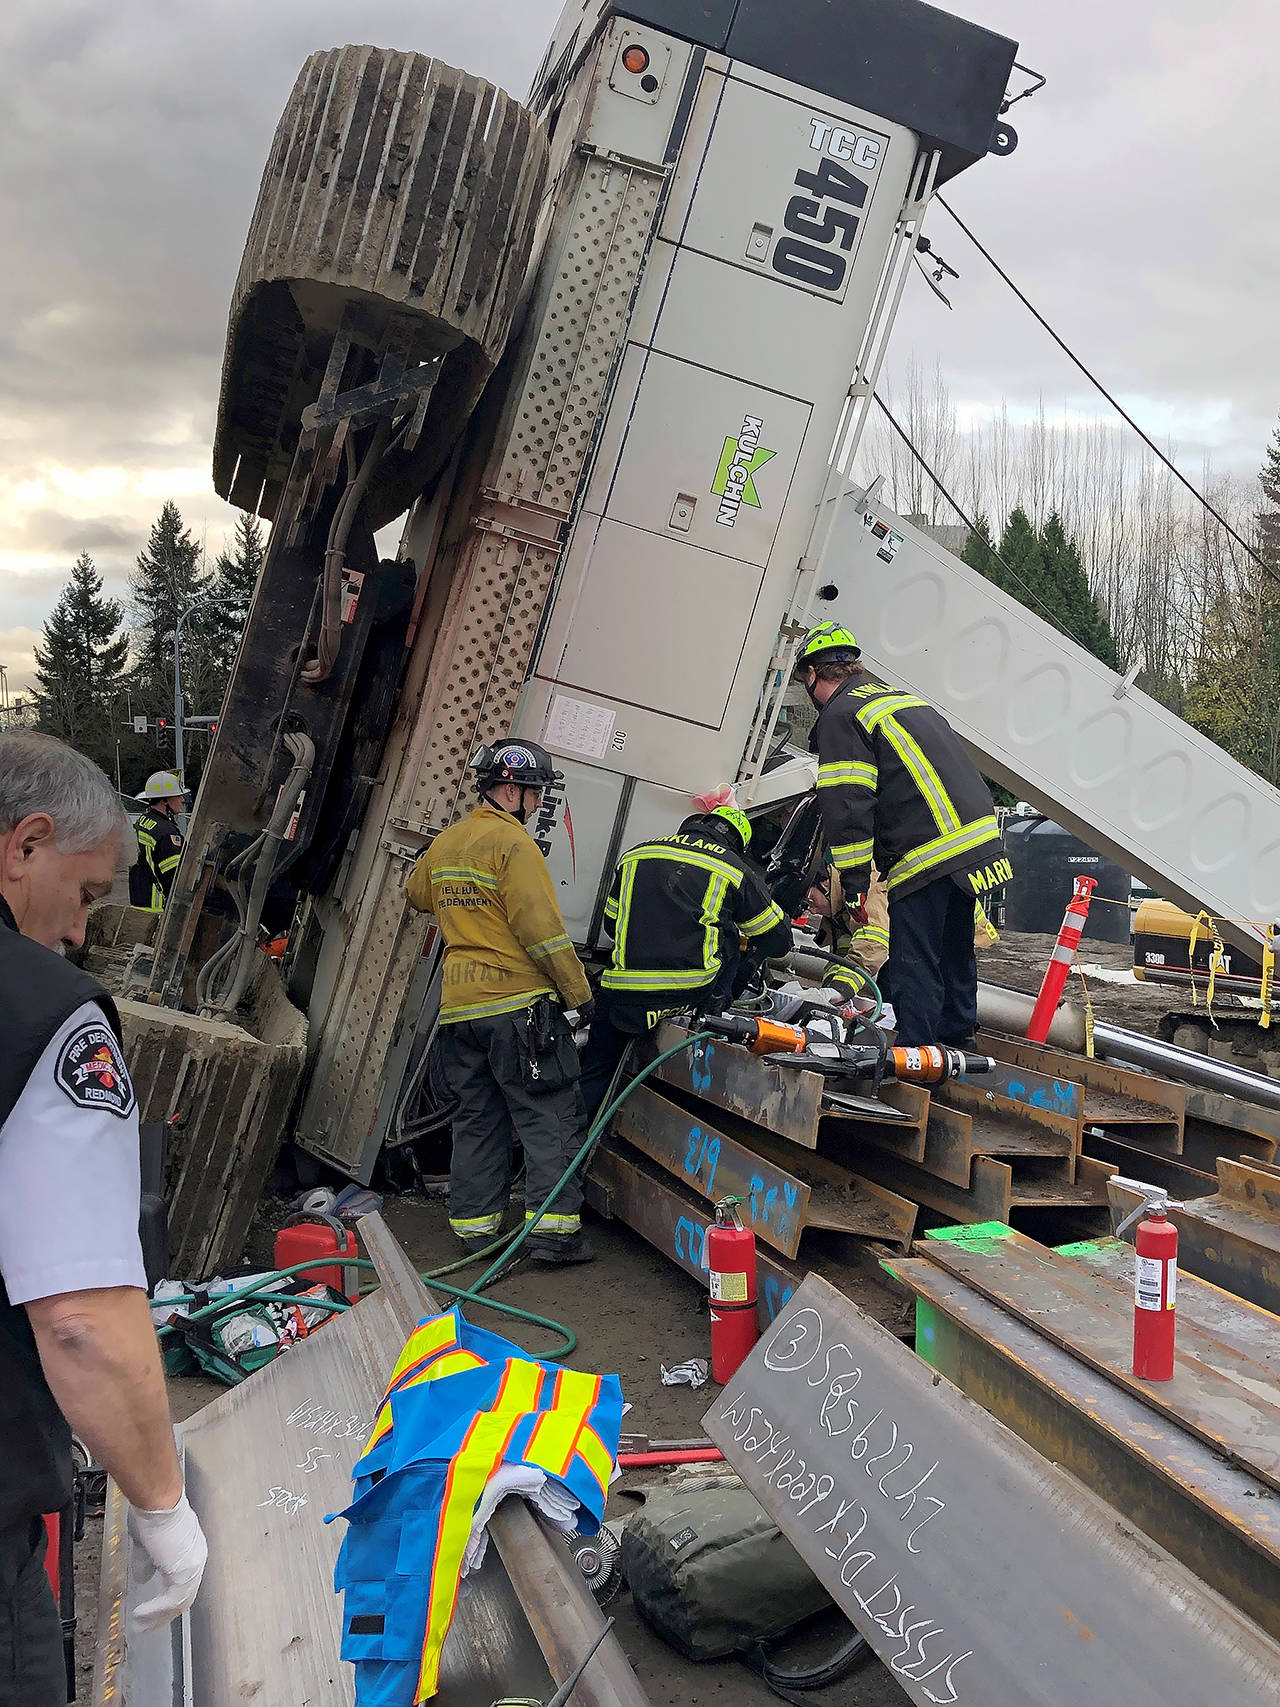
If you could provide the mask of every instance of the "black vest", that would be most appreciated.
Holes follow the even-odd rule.
[[[0,1530],[66,1506],[72,1493],[71,1435],[45,1379],[26,1309],[11,1305],[0,1281]],[[58,954],[19,934],[10,908],[0,896],[0,1127],[8,1118],[44,1049],[63,1022],[84,1002],[97,1002],[118,1038],[121,1030],[115,1005],[98,983]],[[9,1133],[6,1141],[27,1141],[23,1133]],[[40,1134],[32,1133],[29,1141],[40,1142]]]

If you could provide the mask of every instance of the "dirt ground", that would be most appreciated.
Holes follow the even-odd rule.
[[[578,1336],[578,1347],[567,1360],[576,1367],[618,1373],[631,1407],[624,1426],[657,1439],[701,1436],[701,1419],[718,1390],[711,1383],[699,1390],[662,1385],[660,1367],[709,1353],[706,1292],[622,1224],[590,1218],[589,1237],[597,1252],[597,1262],[563,1272],[525,1263],[493,1289],[496,1299],[567,1323]],[[737,1661],[691,1664],[665,1645],[638,1617],[626,1592],[610,1605],[620,1640],[653,1707],[686,1707],[723,1702],[739,1707],[765,1707],[779,1698]],[[407,1197],[387,1201],[384,1216],[420,1270],[453,1260],[457,1251],[447,1227],[444,1202]],[[81,1701],[89,1700],[94,1650],[102,1521],[100,1512],[89,1517],[85,1539],[77,1550],[78,1671]],[[813,1697],[817,1707],[902,1707],[909,1699],[875,1658],[863,1663],[847,1680]],[[807,1664],[838,1648],[849,1632],[834,1616],[817,1624],[810,1639],[782,1657],[785,1664]],[[169,1382],[174,1419],[184,1419],[225,1390],[215,1381],[182,1377]],[[551,1351],[553,1340],[546,1332],[484,1310],[478,1319],[535,1353]],[[638,1505],[637,1492],[661,1477],[661,1472],[629,1472],[613,1486],[607,1516],[619,1519]],[[259,1224],[264,1231],[275,1217],[268,1212]]]
[[[1185,991],[1134,981],[1116,985],[1088,975],[1091,964],[1121,972],[1133,970],[1133,954],[1131,944],[1099,942],[1086,938],[1081,944],[1078,961],[1096,1019],[1154,1036],[1160,1016],[1188,1005]],[[1056,939],[1050,934],[1005,932],[997,943],[979,953],[979,979],[1034,994],[1038,992]],[[1077,1007],[1083,1007],[1081,971],[1072,971],[1064,996]]]

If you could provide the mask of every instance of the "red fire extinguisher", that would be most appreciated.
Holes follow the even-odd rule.
[[[1176,1287],[1178,1235],[1176,1226],[1168,1220],[1169,1197],[1162,1189],[1114,1176],[1114,1183],[1143,1193],[1144,1202],[1121,1221],[1115,1232],[1120,1236],[1137,1220],[1135,1239],[1135,1286],[1133,1375],[1148,1381],[1166,1381],[1173,1377],[1175,1357]]]
[[[756,1253],[754,1232],[744,1226],[738,1212],[739,1198],[728,1197],[715,1204],[715,1222],[706,1235],[710,1290],[712,1377],[720,1385],[729,1382],[758,1339]]]

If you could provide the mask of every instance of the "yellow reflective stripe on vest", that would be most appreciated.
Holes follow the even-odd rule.
[[[157,869],[160,874],[166,874],[176,869],[181,862],[181,852],[169,856],[159,862]]]
[[[459,1006],[442,1007],[438,1022],[441,1026],[489,1017],[495,1017],[529,1008],[543,995],[554,995],[555,991],[549,984],[536,989],[524,991],[505,997]]]
[[[615,942],[613,961],[615,970],[619,973],[623,972],[628,941],[630,914],[636,871],[634,864],[624,861],[622,866],[618,906],[616,915]],[[610,975],[606,971],[605,980]]]
[[[890,894],[904,882],[915,878],[958,856],[972,852],[986,843],[998,841],[998,827],[994,816],[989,815],[963,826],[951,834],[941,836],[913,850],[896,863],[887,879],[887,887]]]
[[[838,869],[858,868],[871,862],[873,844],[872,839],[849,844],[833,844],[830,850],[833,862]]]
[[[870,943],[887,949],[889,945],[889,933],[885,928],[867,924],[860,927],[851,934],[851,942],[861,942]]]
[[[719,935],[720,919],[727,892],[727,884],[721,876],[715,874],[709,882],[703,899],[702,922],[704,927],[703,948],[703,972],[708,976],[714,976],[719,964]]]
[[[579,1456],[606,1495],[612,1467],[612,1462],[594,1430],[589,1430],[588,1418],[598,1401],[602,1385],[601,1377],[570,1370],[561,1370],[557,1376],[550,1407],[535,1424],[528,1446],[523,1455],[524,1461],[564,1479],[575,1456]],[[582,1450],[588,1430],[594,1438],[596,1450]]]
[[[470,1535],[472,1519],[488,1481],[504,1459],[511,1438],[525,1413],[536,1409],[544,1372],[534,1364],[509,1360],[494,1405],[474,1419],[450,1465],[443,1493],[428,1595],[427,1617],[416,1701],[428,1700],[437,1691],[441,1651],[451,1624],[460,1587],[462,1562]]]
[[[742,934],[749,936],[760,934],[784,921],[785,916],[782,910],[776,903],[770,902],[761,912],[740,924],[739,928]]]
[[[941,834],[949,834],[961,829],[960,819],[936,770],[916,741],[896,720],[893,714],[895,710],[924,705],[923,701],[912,699],[905,705],[898,702],[876,704],[858,719],[864,727],[877,728],[909,772],[927,805]]]
[[[616,966],[603,974],[601,981],[605,988],[612,990],[656,991],[679,990],[692,990],[704,987],[709,982],[709,973],[704,969],[672,971],[653,970],[641,972],[620,971]]]
[[[570,1215],[547,1213],[538,1216],[536,1211],[527,1210],[525,1216],[526,1224],[536,1220],[540,1231],[558,1235],[569,1235],[579,1232],[581,1224],[579,1215],[575,1214]]]
[[[432,883],[448,880],[471,881],[484,887],[496,890],[500,885],[496,874],[471,867],[459,866],[450,868],[442,867],[432,869],[430,874]]]
[[[453,1375],[485,1367],[485,1360],[473,1352],[462,1349],[445,1349],[429,1355],[422,1367],[405,1375],[396,1385],[393,1393],[388,1394],[376,1418],[364,1449],[367,1454],[392,1429],[394,1418],[392,1404],[393,1397],[424,1384]]]
[[[702,852],[677,847],[653,846],[633,850],[623,857],[622,865],[627,868],[650,861],[659,861],[690,865],[720,876],[726,884],[736,888],[743,882],[743,873],[727,863]]]
[[[526,945],[526,953],[533,959],[546,957],[558,952],[570,949],[572,945],[568,936],[564,932],[532,945]]]
[[[457,1321],[451,1312],[425,1320],[416,1327],[403,1348],[382,1396],[385,1401],[402,1377],[418,1367],[428,1358],[457,1345]]]
[[[819,765],[817,784],[818,789],[840,786],[856,786],[874,790],[878,781],[878,768],[876,764],[856,761],[823,763]]]

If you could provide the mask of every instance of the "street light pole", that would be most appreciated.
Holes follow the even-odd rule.
[[[210,601],[204,598],[196,601],[179,615],[175,624],[174,643],[174,717],[175,739],[175,767],[179,782],[185,787],[184,765],[183,706],[181,686],[180,637],[183,622],[195,611]]]

